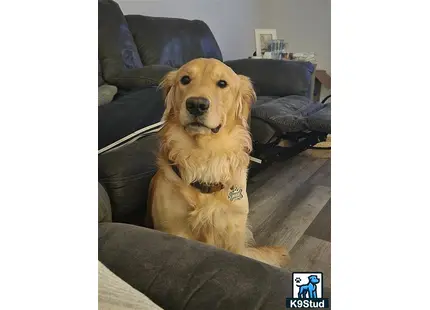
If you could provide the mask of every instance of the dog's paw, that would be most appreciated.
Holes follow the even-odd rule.
[[[251,248],[247,248],[243,254],[243,255],[260,261],[267,264],[277,267],[283,267],[287,265],[290,261],[290,257],[289,256],[288,251],[285,247],[277,246],[262,246],[264,247]]]

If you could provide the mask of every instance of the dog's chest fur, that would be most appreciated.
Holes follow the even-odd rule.
[[[182,179],[189,184],[196,181],[209,184],[221,182],[227,187],[246,183],[246,178],[247,168],[243,166],[242,162],[247,160],[248,155],[244,153],[242,156],[244,158],[238,158],[237,154],[233,155],[228,153],[223,155],[213,156],[200,156],[197,154],[184,161],[187,165],[179,165]]]
[[[173,128],[169,130],[165,137],[164,148],[163,153],[166,154],[167,159],[177,164],[183,180],[189,184],[196,181],[204,183],[229,183],[226,185],[237,183],[246,183],[247,168],[249,164],[249,155],[245,150],[250,148],[250,136],[248,131],[240,127],[236,127],[231,133],[220,133],[218,138],[205,137],[195,140],[182,133],[180,129]]]
[[[232,201],[228,200],[229,189],[225,189],[215,194],[199,194],[198,201],[194,208],[189,209],[188,220],[192,233],[197,240],[230,250],[234,250],[238,246],[235,241],[241,240],[240,236],[243,232],[246,225],[246,221],[248,212],[248,199],[246,195],[246,190],[239,199]]]

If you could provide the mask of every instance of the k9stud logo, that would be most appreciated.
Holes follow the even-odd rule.
[[[292,288],[293,286],[292,298],[286,298],[286,308],[307,308],[311,309],[322,308],[329,308],[329,302],[328,298],[323,298],[323,274],[320,272],[292,272]]]

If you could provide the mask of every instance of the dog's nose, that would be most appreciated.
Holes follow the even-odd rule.
[[[186,100],[186,107],[189,113],[194,116],[200,116],[207,112],[208,109],[210,104],[208,99],[203,97],[191,97]]]

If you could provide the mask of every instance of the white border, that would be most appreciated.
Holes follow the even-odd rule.
[[[1,309],[97,309],[97,235],[97,177],[97,82],[96,73],[97,67],[98,35],[97,30],[98,2],[85,0],[65,1],[22,1],[9,1],[0,22],[1,37],[7,44],[0,48],[2,103],[0,115],[1,155],[0,202],[2,222],[0,226]]]
[[[256,56],[258,57],[262,57],[261,52],[261,46],[260,35],[263,34],[270,34],[272,35],[272,39],[275,40],[277,39],[277,34],[276,29],[255,29],[255,36],[256,52]]]
[[[429,100],[427,94],[430,64],[428,60],[428,2],[363,1],[357,2],[333,0],[332,5],[332,189],[332,246],[331,309],[424,309],[426,304],[426,282],[429,277],[429,173]],[[56,1],[8,1],[7,12],[0,21],[0,29],[14,29],[2,32],[2,38],[9,48],[0,48],[2,99],[0,118],[1,148],[1,210],[0,241],[2,246],[0,283],[4,286],[1,303],[3,309],[97,309],[97,154],[97,92],[96,88],[97,26],[97,5],[95,1],[77,0],[72,3]],[[17,11],[21,22],[16,21]]]
[[[430,279],[429,259],[430,211],[429,193],[430,159],[429,145],[430,101],[428,96],[430,63],[427,59],[429,52],[427,39],[430,26],[428,2],[363,1],[359,2],[332,0],[332,49],[331,53],[332,77],[332,244],[331,304],[333,310],[378,309],[425,309],[428,295],[415,293],[423,279]]]

